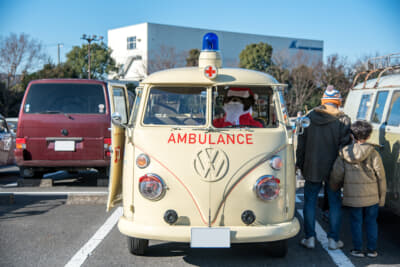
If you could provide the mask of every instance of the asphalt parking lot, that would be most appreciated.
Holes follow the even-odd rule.
[[[117,230],[116,223],[122,209],[118,207],[109,212],[105,212],[105,201],[108,187],[98,187],[91,178],[91,172],[71,175],[59,173],[55,175],[67,175],[62,179],[55,179],[51,184],[23,186],[18,181],[18,173],[15,167],[0,169],[0,247],[0,266],[198,266],[396,266],[400,266],[400,232],[398,228],[400,224],[400,217],[396,216],[384,209],[380,210],[379,225],[379,257],[375,259],[365,258],[353,258],[349,253],[351,246],[350,230],[347,212],[345,207],[341,239],[346,243],[342,250],[332,251],[327,249],[326,238],[327,224],[319,210],[318,212],[317,237],[319,241],[316,248],[311,250],[299,246],[302,232],[288,242],[288,255],[284,258],[275,258],[267,254],[265,244],[234,244],[230,249],[191,249],[189,244],[157,241],[151,241],[147,256],[134,256],[128,252],[126,238]],[[297,190],[296,216],[302,223],[302,187]]]

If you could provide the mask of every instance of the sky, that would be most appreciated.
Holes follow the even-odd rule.
[[[351,62],[371,56],[400,53],[400,0],[286,0],[249,0],[245,1],[229,0],[118,0],[16,0],[0,0],[0,37],[6,37],[11,33],[25,33],[43,44],[53,63],[57,63],[58,55],[58,44],[64,44],[60,49],[61,62],[65,62],[65,55],[75,46],[80,46],[86,42],[81,39],[82,34],[104,36],[107,43],[107,30],[147,22],[206,29],[276,36],[320,40],[324,41],[324,61],[329,55],[337,54]]]

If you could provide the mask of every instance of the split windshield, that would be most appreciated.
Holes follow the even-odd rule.
[[[44,84],[33,84],[30,88],[25,102],[24,109],[24,113],[31,113],[54,114],[60,113],[77,114],[102,114],[106,113],[106,106],[103,86],[99,84],[60,83],[48,83]]]
[[[231,86],[230,86],[219,86],[213,90],[213,126],[219,128],[242,128],[246,127],[251,128],[262,128],[277,127],[277,124],[275,108],[272,100],[273,96],[273,92],[272,88],[266,87]]]
[[[147,125],[167,125],[200,126],[206,124],[207,96],[207,87],[151,87],[144,116],[143,123]],[[236,99],[229,93],[232,88],[225,86],[213,87],[212,116],[213,126],[219,128],[240,128],[245,127],[256,128],[277,127],[275,108],[272,101],[273,89],[266,87],[253,87],[251,88],[243,87],[238,88],[245,88],[246,100],[241,103],[240,110],[228,115],[226,111],[230,110],[228,103],[241,100]],[[237,90],[235,86],[234,90]]]
[[[205,125],[206,121],[206,87],[152,87],[150,90],[144,117],[144,124],[165,125]]]

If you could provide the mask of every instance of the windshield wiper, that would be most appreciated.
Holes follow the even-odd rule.
[[[59,114],[63,113],[63,112],[55,110],[45,110],[47,111],[38,112],[41,114]]]
[[[207,128],[192,128],[192,130],[197,131],[195,130],[199,131],[212,132],[219,132],[223,131],[222,129],[218,128],[209,127]]]

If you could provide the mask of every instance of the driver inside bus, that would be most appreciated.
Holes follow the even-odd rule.
[[[234,126],[236,125],[254,127],[264,127],[261,123],[253,119],[251,114],[252,112],[252,107],[255,102],[255,96],[250,88],[229,88],[224,99],[223,109],[225,114],[221,117],[214,119],[213,122],[214,127],[221,128],[229,126]]]

